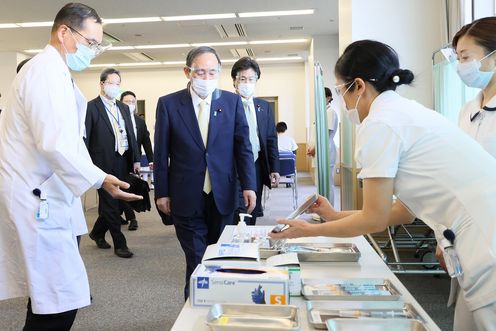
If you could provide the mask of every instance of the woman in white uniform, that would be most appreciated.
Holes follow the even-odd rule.
[[[363,179],[363,209],[351,211],[337,211],[321,196],[311,209],[329,222],[318,224],[309,224],[300,220],[281,220],[277,222],[291,225],[286,231],[271,235],[275,239],[308,236],[319,236],[350,237],[382,231],[389,225],[411,223],[417,216],[433,229],[439,241],[443,238],[446,229],[455,234],[454,249],[464,272],[458,278],[468,307],[479,330],[496,330],[496,221],[496,205],[493,200],[496,195],[496,160],[476,142],[439,114],[414,101],[406,99],[394,92],[397,86],[411,83],[413,79],[412,71],[400,69],[397,55],[393,49],[377,41],[364,40],[355,42],[348,46],[336,64],[335,71],[337,84],[336,92],[341,95],[347,116],[356,124],[360,124],[357,131],[355,159],[361,171],[358,176]],[[397,198],[395,203],[392,199],[393,193]]]
[[[461,110],[459,116],[459,127],[478,142],[486,151],[496,158],[496,77],[494,73],[496,66],[496,17],[487,17],[475,21],[462,27],[453,38],[452,45],[456,51],[458,59],[457,71],[461,79],[467,86],[482,89],[475,99],[467,103]],[[459,289],[457,280],[453,279],[451,286],[450,297],[448,305],[452,305],[456,299],[454,325],[454,331],[474,330],[476,326],[471,313],[462,297],[463,293]],[[441,250],[438,246],[436,254],[442,265],[445,265]]]

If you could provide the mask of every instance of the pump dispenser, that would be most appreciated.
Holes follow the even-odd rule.
[[[245,217],[252,217],[252,215],[245,213],[240,213],[239,216],[239,222],[237,226],[238,242],[245,243],[245,242],[249,243],[251,238],[251,236],[247,228],[247,225],[244,220]]]

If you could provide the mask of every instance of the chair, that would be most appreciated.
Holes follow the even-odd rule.
[[[280,170],[279,173],[281,177],[280,180],[280,184],[289,184],[292,190],[293,207],[295,210],[298,206],[297,181],[296,160],[296,155],[291,152],[279,151]]]

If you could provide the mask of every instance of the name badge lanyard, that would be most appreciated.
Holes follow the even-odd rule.
[[[115,106],[117,110],[116,113],[117,113],[117,117],[108,109],[106,105],[104,105],[105,108],[107,112],[111,115],[113,119],[117,122],[120,133],[123,133],[123,130],[120,123],[120,116],[119,114],[120,112],[116,104],[116,106]]]

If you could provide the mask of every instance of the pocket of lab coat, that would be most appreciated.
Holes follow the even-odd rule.
[[[75,197],[72,194],[56,174],[52,174],[49,178],[42,183],[39,187],[43,198],[45,198],[48,204],[48,218],[43,220],[37,220],[39,228],[46,229],[56,229],[54,228],[66,229],[71,227],[71,207]]]

